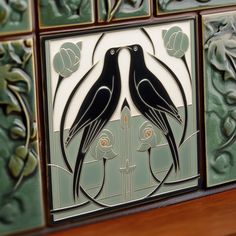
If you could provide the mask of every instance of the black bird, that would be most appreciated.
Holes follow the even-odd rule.
[[[158,79],[146,66],[142,47],[139,45],[132,45],[126,47],[130,52],[131,58],[129,80],[129,86],[131,97],[135,105],[142,115],[156,126],[162,131],[166,138],[170,148],[172,154],[175,170],[176,172],[179,168],[179,157],[175,139],[166,115],[167,114],[174,118],[181,124],[182,122],[177,109],[171,99],[166,90],[162,84]]]
[[[83,162],[86,154],[93,141],[94,141],[111,117],[115,110],[118,104],[120,96],[121,88],[121,82],[119,70],[118,65],[118,57],[120,48],[112,48],[107,51],[105,55],[103,68],[101,73],[99,77],[95,83],[91,88],[84,99],[77,115],[69,131],[68,137],[66,141],[66,146],[69,144],[75,135],[83,129],[83,131],[75,166],[74,172],[73,183],[73,194],[74,198],[79,197],[80,179]]]

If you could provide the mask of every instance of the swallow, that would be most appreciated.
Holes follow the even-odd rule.
[[[83,129],[83,131],[77,156],[74,170],[73,179],[73,192],[74,200],[78,197],[79,199],[80,179],[81,173],[84,159],[92,143],[97,137],[101,131],[107,123],[115,111],[119,101],[121,90],[121,81],[118,63],[118,57],[120,48],[111,48],[106,52],[102,71],[100,75],[85,97],[81,105],[77,115],[71,127],[70,127],[68,136],[65,145],[68,146],[69,144],[76,135],[78,133]]]
[[[134,104],[139,111],[144,117],[161,130],[165,137],[169,145],[173,160],[175,171],[179,170],[179,156],[178,151],[173,133],[170,125],[167,118],[166,114],[174,118],[177,122],[181,124],[182,120],[179,114],[177,109],[174,104],[166,90],[162,84],[158,79],[147,67],[145,62],[143,50],[140,45],[132,45],[126,47],[130,52],[131,57],[129,77],[129,87],[131,98]]]

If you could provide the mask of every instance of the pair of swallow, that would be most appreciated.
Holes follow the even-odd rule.
[[[105,55],[104,63],[102,71],[99,77],[87,94],[71,127],[66,142],[66,146],[70,143],[77,133],[83,129],[82,136],[77,156],[73,177],[73,193],[74,199],[79,198],[80,180],[82,168],[85,157],[93,141],[96,139],[115,111],[119,101],[121,90],[121,80],[118,62],[118,56],[121,49],[125,48],[129,50],[131,56],[129,80],[129,88],[132,100],[135,106],[144,117],[161,130],[165,136],[170,148],[176,172],[179,168],[179,157],[175,139],[166,115],[167,113],[181,124],[182,122],[177,109],[174,104],[163,85],[153,73],[146,67],[143,50],[140,45],[131,45],[129,46],[109,49]]]

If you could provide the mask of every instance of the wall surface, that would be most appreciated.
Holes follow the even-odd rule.
[[[236,115],[235,111],[236,99],[236,5],[234,0],[152,0],[59,0],[1,0],[0,6],[0,235],[56,230],[63,225],[81,224],[128,213],[135,209],[154,206],[158,207],[168,199],[169,204],[222,191],[228,184],[236,179],[235,149],[236,129]]]

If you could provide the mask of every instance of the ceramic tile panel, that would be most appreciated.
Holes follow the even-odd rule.
[[[148,0],[133,0],[127,1],[117,0],[119,1],[113,0],[97,0],[98,8],[98,21],[101,22],[109,22],[122,20],[135,18],[136,19],[137,19],[150,16],[150,1]]]
[[[0,35],[5,34],[13,34],[23,32],[31,31],[32,29],[32,17],[31,15],[32,11],[31,0],[1,0],[0,3]]]
[[[44,226],[44,218],[42,200],[41,178],[40,173],[40,161],[38,151],[37,124],[36,120],[35,101],[34,69],[33,50],[33,40],[30,38],[25,38],[21,40],[0,41],[0,136],[0,235],[11,234],[22,231],[38,228]]]
[[[235,94],[236,88],[236,67],[235,63],[236,55],[236,12],[232,12],[228,13],[223,13],[203,15],[204,65],[205,99],[205,121],[206,139],[207,185],[212,186],[236,180],[236,167],[235,160],[236,146],[235,142],[236,132],[236,119],[235,112],[236,98]]]
[[[236,5],[236,4],[235,0],[223,0],[225,1],[219,0],[156,0],[157,9],[157,13],[159,14],[175,12],[184,12],[192,10],[193,11],[194,10],[206,8],[218,7],[223,6],[221,7]]]
[[[61,27],[76,25],[78,26],[81,25],[92,23],[94,22],[94,1],[92,0],[39,0],[38,4],[38,8],[40,21],[40,28]]]
[[[196,72],[195,49],[195,20],[192,16],[186,19],[168,23],[147,25],[143,27],[135,26],[126,29],[114,28],[108,30],[90,31],[85,34],[77,33],[53,36],[46,36],[42,38],[45,66],[44,70],[46,127],[48,146],[48,157],[47,166],[49,170],[49,183],[48,187],[51,205],[50,213],[52,222],[60,221],[74,217],[91,215],[117,209],[132,204],[147,202],[153,199],[198,187],[198,161],[197,138],[198,134],[196,104]]]

